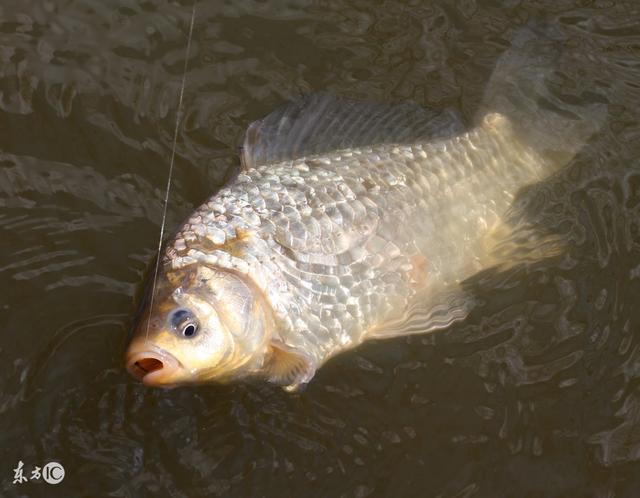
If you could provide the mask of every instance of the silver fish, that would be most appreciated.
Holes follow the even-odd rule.
[[[444,326],[466,315],[471,302],[458,290],[459,283],[491,262],[486,243],[487,233],[498,224],[520,187],[543,179],[568,161],[598,128],[602,110],[596,105],[563,104],[545,88],[545,80],[558,58],[557,43],[529,29],[516,39],[494,70],[476,125],[466,129],[453,111],[431,112],[409,103],[397,105],[363,102],[317,94],[287,105],[251,125],[246,133],[240,174],[195,211],[170,240],[163,251],[152,310],[147,302],[127,351],[128,370],[147,385],[160,386],[259,377],[293,390],[309,382],[319,367],[330,358],[369,339],[412,333],[408,318],[420,317],[420,332]]]

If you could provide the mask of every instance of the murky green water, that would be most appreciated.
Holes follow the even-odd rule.
[[[608,104],[609,116],[602,130],[563,173],[523,194],[530,216],[571,241],[564,255],[501,273],[487,272],[469,282],[484,302],[467,320],[439,333],[365,345],[326,364],[303,395],[288,395],[275,386],[252,384],[152,391],[129,378],[121,363],[135,296],[157,243],[191,9],[191,2],[71,0],[2,0],[0,4],[0,495],[5,496],[412,497],[633,497],[640,496],[640,202],[640,4],[631,0],[369,2],[352,0],[315,2],[199,1],[184,99],[185,119],[179,131],[174,181],[168,212],[169,231],[234,172],[238,164],[236,148],[246,126],[285,100],[315,89],[387,101],[412,99],[426,106],[455,107],[471,120],[494,62],[507,47],[515,31],[531,17],[543,15],[569,32],[568,46],[585,47],[596,74],[578,66],[559,68],[554,80],[567,98],[588,93]],[[39,481],[13,485],[13,469],[23,460],[25,474],[53,459],[65,465],[66,478],[56,486]]]

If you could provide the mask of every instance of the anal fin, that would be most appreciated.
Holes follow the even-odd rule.
[[[483,240],[482,244],[486,259],[483,263],[483,269],[496,266],[503,269],[523,264],[528,264],[556,257],[567,251],[567,240],[562,235],[545,231],[521,217],[519,222],[515,216],[511,216],[512,223],[499,220],[486,235]]]

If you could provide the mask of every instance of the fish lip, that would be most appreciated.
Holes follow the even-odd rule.
[[[168,379],[175,376],[175,373],[183,369],[182,364],[173,355],[162,349],[149,344],[145,349],[127,355],[125,362],[128,370],[130,374],[147,386],[165,386],[169,387],[174,382],[163,382],[163,379]],[[148,358],[150,357],[158,360],[163,363],[163,367],[159,369],[144,373],[140,367],[136,364],[139,360]]]

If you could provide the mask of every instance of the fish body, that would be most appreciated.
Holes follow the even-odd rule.
[[[509,207],[519,188],[549,176],[563,161],[549,159],[538,145],[545,131],[515,124],[508,113],[484,112],[476,125],[466,130],[453,113],[430,113],[413,106],[364,103],[317,94],[277,111],[250,126],[243,151],[243,171],[192,214],[167,244],[161,258],[154,300],[143,313],[127,358],[130,371],[150,385],[174,385],[191,382],[224,381],[247,377],[261,377],[292,390],[307,383],[326,360],[369,339],[410,332],[385,333],[385,325],[403,319],[412,306],[435,306],[429,301],[487,265],[486,235]],[[566,148],[571,156],[593,130],[575,130],[584,121],[577,118],[573,124],[563,123]],[[463,298],[451,306],[450,317],[466,305]]]
[[[505,117],[492,114],[478,128],[452,139],[423,144],[405,145],[385,144],[366,148],[346,149],[319,156],[312,156],[246,170],[203,205],[182,226],[164,254],[163,263],[166,272],[186,269],[195,264],[230,270],[251,281],[260,290],[275,320],[273,335],[283,347],[302,353],[315,368],[339,351],[354,347],[365,339],[368,331],[390,319],[396,310],[404,310],[421,287],[449,284],[468,276],[478,255],[478,242],[503,212],[524,180],[538,177],[541,166],[534,152],[514,142]]]

